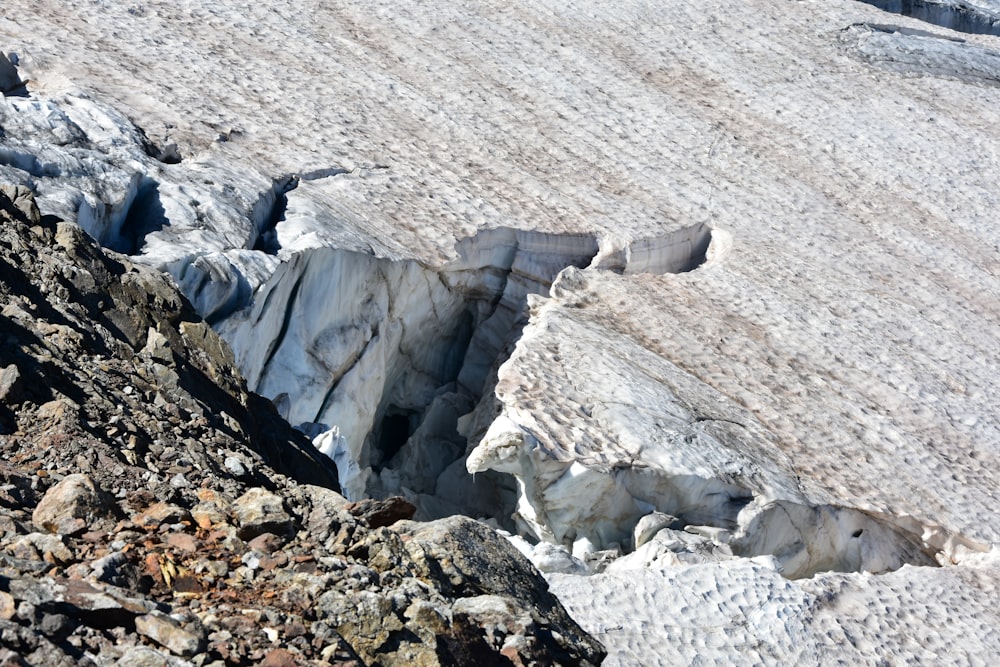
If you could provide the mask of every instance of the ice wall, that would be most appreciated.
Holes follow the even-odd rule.
[[[905,15],[959,32],[993,35],[1000,35],[1000,4],[989,0],[981,0],[977,2],[966,2],[951,0],[861,0],[866,3],[888,12]]]
[[[466,452],[465,436],[458,432],[458,418],[472,410],[488,387],[489,379],[523,327],[527,295],[546,293],[562,269],[593,264],[623,272],[681,271],[703,262],[712,230],[699,224],[665,238],[628,241],[601,240],[587,234],[567,235],[500,228],[483,231],[456,244],[456,259],[436,270],[413,260],[384,259],[366,253],[326,248],[304,250],[282,263],[254,297],[251,307],[219,324],[254,390],[273,398],[289,420],[317,436],[317,443],[340,465],[342,482],[348,495],[403,493],[450,511],[484,511],[498,501],[476,497],[494,494],[495,489],[471,490],[460,464]],[[448,476],[448,484],[437,484],[442,475]]]

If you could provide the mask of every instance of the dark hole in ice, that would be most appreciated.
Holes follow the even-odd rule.
[[[306,181],[312,181],[324,179],[343,174],[349,173],[347,170],[339,167],[331,167],[327,168],[317,169],[299,174],[299,179]]]
[[[473,313],[465,310],[456,324],[452,343],[445,358],[442,376],[449,382],[456,380],[459,376],[475,329]]]
[[[270,211],[268,212],[252,248],[254,250],[264,252],[271,255],[276,255],[281,246],[278,239],[277,230],[277,225],[285,219],[288,203],[287,193],[296,188],[299,181],[296,177],[287,177],[274,182],[275,199]]]
[[[310,330],[321,331],[342,350],[353,350],[329,365],[339,370],[325,379],[322,397],[308,410],[308,422],[322,427],[319,433],[348,422],[352,426],[341,433],[342,443],[323,444],[335,456],[357,457],[340,461],[348,495],[382,497],[407,493],[427,518],[457,513],[505,518],[513,512],[517,485],[507,473],[491,472],[463,476],[465,454],[481,437],[500,408],[493,394],[499,367],[512,352],[527,319],[528,294],[547,294],[560,272],[569,267],[661,274],[688,271],[704,264],[714,231],[702,222],[665,234],[613,244],[605,257],[597,258],[602,244],[594,234],[554,234],[505,228],[487,229],[456,244],[456,260],[436,270],[411,259],[395,260],[347,250],[317,249],[317,261],[300,270],[276,273],[274,280],[296,280],[282,298],[291,306],[260,309],[278,333],[257,358],[249,356],[248,373],[264,378],[281,350],[277,368],[306,361],[304,351],[284,344],[299,302],[324,303],[315,294],[299,294],[299,284],[320,285],[322,281],[302,281],[311,266],[326,266],[322,271],[363,271],[371,278],[364,288],[373,293],[324,298],[330,312],[323,308]],[[254,217],[261,230],[255,249],[275,251],[269,236],[285,217],[286,193],[298,180],[290,176],[275,181],[271,196],[263,196]],[[343,323],[342,309],[359,301],[372,305],[359,310],[376,332],[363,336],[364,327]],[[725,517],[735,517],[749,500],[740,493],[728,493],[715,500]],[[289,394],[285,412],[301,423],[296,402],[310,394]],[[280,396],[288,387],[276,384],[264,392]],[[268,283],[266,300],[278,293],[277,282]],[[415,310],[395,313],[392,304],[402,304]],[[356,402],[358,411],[344,413]],[[326,353],[318,347],[307,354]],[[367,378],[374,371],[382,380]]]
[[[708,250],[712,239],[710,229],[705,228],[702,233],[693,244],[692,249],[692,253],[689,261],[680,268],[676,273],[683,273],[693,271],[706,262]]]
[[[411,411],[403,411],[392,406],[379,425],[377,431],[378,450],[382,464],[389,462],[400,451],[415,429],[415,423],[419,418],[419,414]]]
[[[170,143],[157,150],[157,153],[153,156],[161,162],[167,164],[177,164],[181,162],[182,158],[178,147],[175,143]]]
[[[29,97],[25,82],[20,79],[17,70],[19,63],[19,59],[16,53],[11,53],[7,55],[0,51],[0,94],[7,97]]]
[[[885,11],[915,18],[923,21],[959,32],[1000,36],[1000,16],[960,1],[948,2],[938,2],[931,0],[860,0]]]
[[[139,187],[136,195],[123,222],[119,238],[108,244],[113,250],[129,254],[137,254],[145,243],[145,238],[151,233],[161,230],[170,224],[160,199],[159,184],[154,180],[146,178]]]

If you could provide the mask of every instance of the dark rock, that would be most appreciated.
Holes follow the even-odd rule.
[[[265,554],[272,554],[279,550],[287,540],[273,533],[265,532],[250,540],[247,544],[247,548],[259,551]]]
[[[348,504],[347,509],[351,514],[365,522],[371,528],[389,527],[398,521],[412,519],[416,510],[415,506],[401,497],[396,496],[384,500],[366,499]]]
[[[587,634],[569,616],[561,604],[549,591],[545,580],[529,561],[508,542],[487,526],[471,519],[457,516],[426,523],[407,522],[396,526],[419,572],[428,578],[440,582],[444,593],[459,598],[475,598],[481,596],[494,596],[503,601],[503,612],[494,614],[499,618],[512,618],[525,636],[514,643],[526,664],[546,655],[548,660],[564,664],[599,664],[606,654],[602,645]],[[524,623],[521,618],[540,619],[542,623]],[[458,610],[475,620],[465,600],[466,611]],[[492,605],[493,609],[500,609],[502,605]]]
[[[332,490],[310,485],[301,485],[298,491],[306,508],[305,512],[307,517],[304,526],[312,538],[319,543],[324,543],[333,535],[337,535],[345,526],[353,526],[356,522],[355,518],[347,510],[348,501],[340,494]]]
[[[21,616],[21,607],[26,605],[34,610],[31,614],[48,613],[64,614],[88,626],[98,628],[114,627],[132,622],[137,615],[149,613],[157,608],[156,604],[142,598],[132,596],[121,590],[88,583],[78,579],[33,578],[21,577],[9,580],[9,593],[18,604],[18,615]]]
[[[41,220],[41,215],[31,191],[28,187],[21,185],[12,185],[0,184],[0,211],[12,219],[30,225],[37,225]],[[4,57],[0,54],[0,68],[2,70]]]
[[[484,638],[480,626],[470,621],[468,617],[460,613],[454,614],[450,633],[441,634],[438,638],[437,655],[442,665],[477,665],[477,667],[509,667],[517,663],[504,655],[488,642],[491,637]]]
[[[67,616],[63,614],[43,614],[39,627],[40,631],[48,637],[53,638],[61,639],[73,629],[74,625],[73,621]]]
[[[141,589],[140,576],[137,567],[131,562],[126,554],[120,551],[115,551],[90,563],[91,575],[96,581],[106,583],[117,587],[137,590]]]

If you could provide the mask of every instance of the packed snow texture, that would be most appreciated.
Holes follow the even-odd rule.
[[[778,574],[766,560],[744,560],[725,563],[653,568],[625,568],[592,576],[581,586],[579,575],[547,574],[550,588],[575,618],[586,619],[583,626],[609,649],[606,667],[686,664],[731,665],[849,664],[854,665],[919,664],[989,665],[1000,650],[1000,637],[995,630],[995,614],[968,614],[961,610],[980,607],[982,599],[997,595],[998,567],[927,569],[908,566],[886,575],[828,573],[806,580],[791,581]]]
[[[617,664],[682,661],[811,662],[982,662],[996,653],[995,569],[983,555],[998,541],[1000,278],[997,273],[1000,160],[1000,43],[991,34],[964,33],[861,2],[672,4],[618,3],[260,2],[240,7],[196,0],[134,4],[9,0],[0,21],[0,82],[11,94],[0,108],[0,178],[32,185],[44,213],[74,218],[104,243],[171,272],[200,311],[228,336],[253,383],[337,457],[352,492],[411,492],[441,513],[457,506],[476,515],[517,504],[511,528],[579,620],[608,643]],[[980,1],[950,5],[985,16],[997,5]],[[514,346],[526,302],[531,320]]]

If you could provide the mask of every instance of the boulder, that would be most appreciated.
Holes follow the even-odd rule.
[[[149,614],[140,616],[135,619],[135,624],[137,632],[169,650],[173,653],[181,656],[190,657],[201,651],[204,646],[204,637],[202,632],[193,631],[182,626],[180,622],[161,612],[154,611]]]
[[[456,516],[427,523],[400,522],[396,527],[418,572],[439,582],[445,594],[461,599],[455,603],[454,611],[476,623],[478,618],[484,630],[494,627],[494,619],[503,618],[509,630],[496,648],[513,650],[524,664],[554,660],[560,664],[599,664],[605,656],[604,647],[580,628],[550,591],[545,580],[525,556],[487,525],[465,517]]]
[[[112,502],[87,474],[71,474],[48,490],[32,514],[32,521],[36,528],[42,531],[64,535],[75,535],[94,529],[103,521],[113,519],[114,513]]]
[[[347,509],[351,514],[367,523],[369,527],[376,528],[390,526],[398,521],[412,519],[417,509],[413,504],[401,497],[396,496],[384,500],[366,499],[348,504]]]
[[[293,522],[292,518],[285,508],[281,497],[262,488],[253,488],[238,498],[234,506],[233,512],[238,525],[238,535],[241,539],[249,540],[264,533],[272,533],[278,535],[285,534],[293,530]]]
[[[11,364],[0,370],[0,403],[5,404],[15,404],[21,401],[23,386],[22,376],[18,368],[15,364]]]

